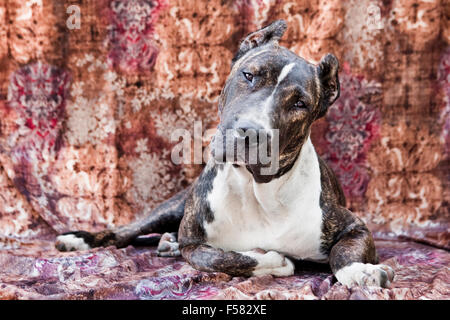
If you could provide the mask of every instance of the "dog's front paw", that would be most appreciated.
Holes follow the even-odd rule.
[[[261,250],[255,250],[253,251],[245,252],[245,255],[249,256],[257,261],[257,264],[253,270],[252,275],[256,276],[271,275],[280,277],[285,276],[289,276],[294,274],[294,264],[287,258],[278,252],[272,251],[265,252]]]
[[[73,233],[68,233],[60,235],[56,238],[55,245],[56,248],[60,251],[69,251],[88,250],[91,248],[87,242],[86,241],[86,235],[81,234],[81,232],[71,232]]]
[[[351,264],[342,268],[336,272],[335,276],[339,282],[349,287],[354,285],[363,286],[374,286],[386,288],[389,287],[394,278],[395,273],[393,269],[387,265],[379,264],[376,265],[372,264],[367,264],[355,262]]]

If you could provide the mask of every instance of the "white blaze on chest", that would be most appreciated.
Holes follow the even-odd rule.
[[[319,161],[309,138],[303,146],[299,156],[294,165],[286,174],[268,183],[259,184],[255,182],[249,172],[243,167],[236,168],[229,164],[225,165],[223,169],[218,171],[213,183],[213,188],[207,197],[215,219],[210,223],[204,222],[204,226],[207,236],[207,243],[211,246],[234,251],[247,251],[257,248],[277,251],[299,259],[322,260],[326,258],[320,251],[320,242],[322,222],[322,212],[319,204],[321,189]]]

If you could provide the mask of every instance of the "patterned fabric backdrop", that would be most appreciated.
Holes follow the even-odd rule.
[[[0,0],[0,247],[13,248],[33,239],[51,239],[57,233],[74,229],[96,230],[129,222],[191,183],[201,170],[202,165],[174,165],[169,158],[174,143],[169,137],[175,128],[194,130],[194,121],[201,121],[203,134],[216,127],[217,100],[230,68],[230,61],[241,37],[275,19],[282,18],[288,22],[288,30],[281,43],[310,61],[317,62],[327,51],[337,55],[341,63],[340,77],[342,94],[327,115],[313,127],[313,138],[316,148],[336,172],[347,196],[349,206],[365,220],[377,237],[405,237],[449,249],[450,121],[450,4],[442,0],[235,0],[188,1],[176,0],[24,0]],[[66,10],[71,4],[79,8],[80,28],[69,23],[76,21]],[[200,142],[207,148],[208,135]]]

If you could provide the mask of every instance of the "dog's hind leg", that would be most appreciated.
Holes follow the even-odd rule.
[[[124,247],[130,244],[141,245],[151,245],[156,243],[159,239],[151,238],[147,239],[143,238],[137,238],[141,235],[152,233],[176,232],[184,213],[185,204],[191,188],[187,188],[161,204],[144,217],[129,224],[111,229],[107,229],[99,232],[74,231],[65,233],[57,237],[55,245],[58,250],[65,251],[86,250],[95,247],[105,247],[113,245],[119,248]],[[166,241],[163,236],[162,241]]]

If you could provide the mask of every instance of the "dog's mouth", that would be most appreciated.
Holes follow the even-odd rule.
[[[230,145],[223,147],[211,147],[211,153],[216,162],[223,163],[229,163],[237,165],[255,165],[262,164],[258,156],[259,151],[258,146],[250,146],[246,144],[243,148],[238,146],[237,142]]]
[[[244,132],[240,129],[235,130],[227,130],[224,135],[220,129],[216,134],[211,141],[211,154],[217,163],[228,163],[236,165],[242,165],[254,167],[270,167],[278,157],[278,150],[277,146],[278,141],[274,141],[272,131],[260,130],[255,130],[249,129]]]

